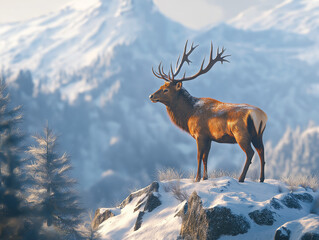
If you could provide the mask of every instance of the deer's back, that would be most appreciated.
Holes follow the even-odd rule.
[[[196,104],[194,105],[195,109],[193,116],[189,119],[188,123],[189,129],[190,134],[196,139],[200,136],[219,142],[236,143],[234,136],[234,132],[238,131],[238,128],[243,129],[247,129],[247,122],[248,116],[255,116],[266,115],[262,110],[257,107],[247,104],[242,104],[224,103],[214,99],[208,98],[200,98]]]

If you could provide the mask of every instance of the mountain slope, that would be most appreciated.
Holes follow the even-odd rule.
[[[258,15],[251,15],[251,12],[256,12],[249,9],[241,13],[236,17],[228,22],[231,25],[241,29],[257,31],[262,31],[272,29],[304,35],[313,41],[314,45],[308,48],[300,50],[297,57],[312,64],[319,61],[318,54],[319,24],[318,14],[319,12],[319,1],[305,0],[285,0],[273,8],[263,12],[258,12]]]
[[[14,74],[11,78],[15,78],[20,69],[30,70],[36,83],[41,82],[43,91],[51,92],[63,88],[70,80],[70,75],[77,75],[86,68],[103,64],[105,72],[101,77],[107,78],[119,70],[120,65],[116,68],[110,66],[116,47],[132,44],[135,39],[149,33],[163,35],[154,44],[159,40],[165,43],[165,34],[171,35],[175,34],[179,36],[183,29],[180,25],[170,23],[158,10],[151,0],[139,2],[134,0],[106,1],[95,0],[90,2],[82,1],[75,1],[67,5],[58,12],[24,22],[5,24],[0,25],[0,50],[2,65],[5,71],[9,69]],[[97,88],[98,82],[83,80],[74,87],[83,89],[82,92]],[[138,58],[140,53],[136,52]],[[149,23],[148,19],[153,19]]]
[[[1,47],[2,59],[10,69],[28,69],[33,71],[36,78],[41,77],[57,78],[60,72],[72,73],[95,62],[98,56],[111,57],[114,46],[127,43],[132,42],[139,27],[135,18],[130,17],[131,5],[130,1],[91,1],[83,6],[84,1],[75,2],[65,7],[58,12],[50,15],[37,18],[26,22],[16,23],[1,26]],[[129,28],[127,22],[131,22]]]
[[[317,16],[319,9],[319,2],[317,1],[303,0],[299,1],[295,0],[285,0],[273,8],[264,12],[257,17],[253,19],[247,14],[249,11],[248,9],[247,12],[243,12],[233,19],[230,20],[229,23],[239,28],[258,30],[273,29],[278,29],[282,30],[296,33],[301,34],[305,34],[314,33],[318,34],[319,20]]]

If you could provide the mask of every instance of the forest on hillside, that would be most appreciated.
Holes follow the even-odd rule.
[[[0,86],[0,239],[13,239],[17,240],[22,239],[47,239],[80,240],[99,239],[98,234],[92,229],[91,224],[90,214],[88,210],[84,209],[78,194],[76,184],[76,180],[71,176],[72,166],[71,160],[67,153],[61,151],[59,146],[57,137],[48,125],[44,127],[42,133],[38,135],[30,136],[20,127],[23,120],[23,113],[20,106],[13,106],[10,100],[10,96],[2,80]],[[33,137],[36,143],[31,146],[26,145],[26,139]]]

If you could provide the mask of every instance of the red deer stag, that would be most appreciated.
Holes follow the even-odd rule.
[[[230,55],[223,56],[225,49],[223,48],[220,53],[217,48],[217,55],[213,59],[213,46],[211,43],[209,62],[204,69],[204,59],[198,72],[192,76],[186,77],[186,73],[179,79],[176,78],[185,62],[190,64],[189,56],[198,45],[194,47],[192,43],[190,50],[187,52],[187,40],[186,42],[183,55],[179,64],[180,56],[177,61],[175,70],[174,72],[171,64],[167,75],[164,71],[162,64],[159,64],[157,73],[152,67],[153,74],[157,77],[166,81],[156,92],[150,95],[151,102],[160,102],[166,105],[167,111],[172,122],[182,129],[189,133],[197,141],[197,156],[198,166],[197,170],[196,181],[200,181],[201,175],[201,160],[204,167],[203,176],[203,180],[207,179],[207,160],[211,145],[211,141],[222,143],[238,143],[246,155],[246,161],[242,172],[239,178],[239,182],[243,182],[255,151],[250,144],[252,143],[259,155],[261,167],[260,176],[260,182],[264,182],[264,147],[262,137],[265,129],[267,118],[267,114],[257,107],[246,104],[240,104],[224,103],[214,99],[208,98],[197,98],[190,95],[182,86],[182,82],[192,80],[207,72],[218,62],[230,62],[224,58]]]

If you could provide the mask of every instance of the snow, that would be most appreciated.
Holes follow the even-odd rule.
[[[106,221],[101,224],[101,230],[99,231],[102,236],[102,239],[171,239],[175,239],[179,232],[178,225],[179,227],[182,221],[178,218],[174,218],[174,215],[176,208],[175,206],[178,205],[178,201],[172,196],[168,196],[164,199],[161,198],[162,204],[159,208],[153,210],[151,217],[149,213],[146,213],[143,217],[143,222],[142,226],[139,230],[134,232],[133,229],[137,217],[139,212],[134,210],[139,199],[143,198],[146,195],[142,195],[140,198],[136,198],[129,204],[122,209],[121,208],[120,214],[110,218]],[[160,195],[165,193],[161,192],[160,191]]]
[[[196,107],[201,107],[205,105],[205,102],[203,100],[199,100],[193,105]]]
[[[289,186],[277,180],[268,179],[263,183],[255,182],[248,179],[243,183],[240,183],[235,179],[228,177],[223,177],[215,179],[210,179],[196,183],[189,179],[172,180],[159,182],[159,190],[158,195],[162,204],[156,208],[151,212],[146,212],[143,217],[141,228],[136,231],[133,228],[139,211],[134,212],[137,202],[146,195],[136,198],[122,209],[118,208],[110,209],[112,212],[117,211],[116,216],[108,219],[100,225],[99,233],[101,233],[103,239],[176,239],[179,235],[182,223],[181,218],[175,214],[184,207],[185,201],[181,202],[177,201],[171,192],[164,190],[175,184],[179,184],[181,191],[185,192],[189,195],[195,190],[200,197],[204,208],[211,208],[217,206],[222,206],[230,208],[233,213],[245,216],[249,219],[248,213],[256,209],[259,209],[267,205],[273,197],[280,200],[283,196],[289,192]],[[279,210],[280,216],[276,216],[276,220],[272,226],[261,226],[251,221],[251,228],[246,234],[234,236],[231,239],[252,239],[266,240],[273,239],[276,229],[283,224],[287,222],[304,217],[306,219],[301,219],[300,223],[306,226],[306,229],[312,230],[312,223],[310,219],[307,223],[307,216],[310,211],[311,204],[302,203],[302,209],[293,211],[286,207]],[[319,194],[300,187],[293,193],[302,193],[306,192],[315,197]],[[228,236],[223,236],[219,239],[230,239]]]

